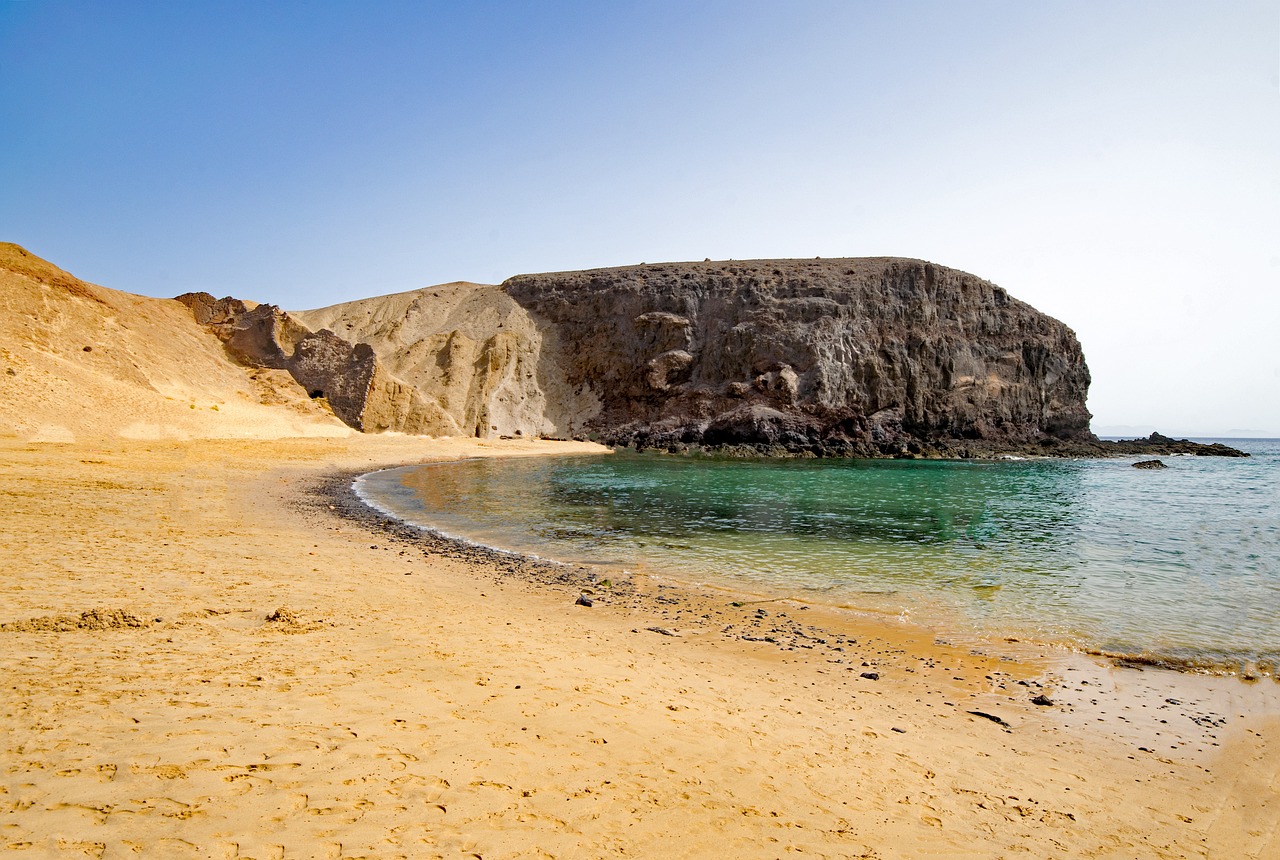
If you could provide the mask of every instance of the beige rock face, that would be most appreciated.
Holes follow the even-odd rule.
[[[370,344],[379,361],[363,419],[363,429],[442,435],[488,436],[492,434],[565,436],[577,433],[600,408],[592,394],[581,395],[565,381],[556,332],[548,332],[499,287],[459,282],[309,311],[291,312],[291,317],[311,330],[328,330],[349,342]]]

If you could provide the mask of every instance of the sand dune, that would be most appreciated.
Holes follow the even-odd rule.
[[[0,289],[6,308],[0,322],[0,435],[42,441],[69,441],[79,438],[272,438],[290,436],[344,436],[352,432],[322,405],[312,402],[286,372],[242,367],[229,360],[219,340],[193,320],[190,311],[177,301],[147,298],[86,283],[15,245],[0,242]]]

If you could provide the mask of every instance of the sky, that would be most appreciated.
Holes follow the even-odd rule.
[[[896,255],[926,259],[987,278],[1077,331],[1093,376],[1089,405],[1097,432],[1280,436],[1280,3],[1265,1],[875,2],[868,0],[557,2],[101,2],[0,0],[0,241],[13,241],[88,281],[162,298],[195,289],[303,309],[457,280],[497,283],[514,274],[679,260]]]

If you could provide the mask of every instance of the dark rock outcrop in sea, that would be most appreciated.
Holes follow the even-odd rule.
[[[1130,443],[1101,442],[1090,431],[1086,399],[1091,377],[1074,331],[979,277],[924,261],[899,258],[676,263],[518,276],[499,286],[455,284],[298,313],[197,293],[179,297],[241,363],[287,370],[312,396],[325,396],[336,415],[355,429],[450,435],[514,435],[592,438],[612,445],[745,456],[985,457],[1009,454],[1100,456],[1124,454],[1239,454],[1224,446],[1203,446],[1157,436]]]
[[[1178,440],[1154,432],[1148,437],[1130,440],[1108,440],[1099,442],[1107,452],[1116,455],[1180,455],[1248,457],[1247,453],[1218,442],[1208,443],[1199,443],[1184,439]]]
[[[1132,467],[1137,469],[1154,470],[1158,470],[1168,468],[1161,460],[1155,459],[1151,460],[1133,462]]]

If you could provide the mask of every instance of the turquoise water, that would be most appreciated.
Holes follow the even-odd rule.
[[[555,559],[649,572],[908,618],[952,636],[1009,636],[1165,661],[1174,665],[1231,671],[1247,666],[1273,675],[1280,664],[1280,440],[1228,440],[1255,455],[1247,459],[1163,457],[1167,470],[1133,470],[1134,458],[1105,460],[939,461],[796,460],[757,462],[681,458],[656,454],[476,461],[390,470],[364,477],[357,488],[367,500],[404,519],[473,541]]]

